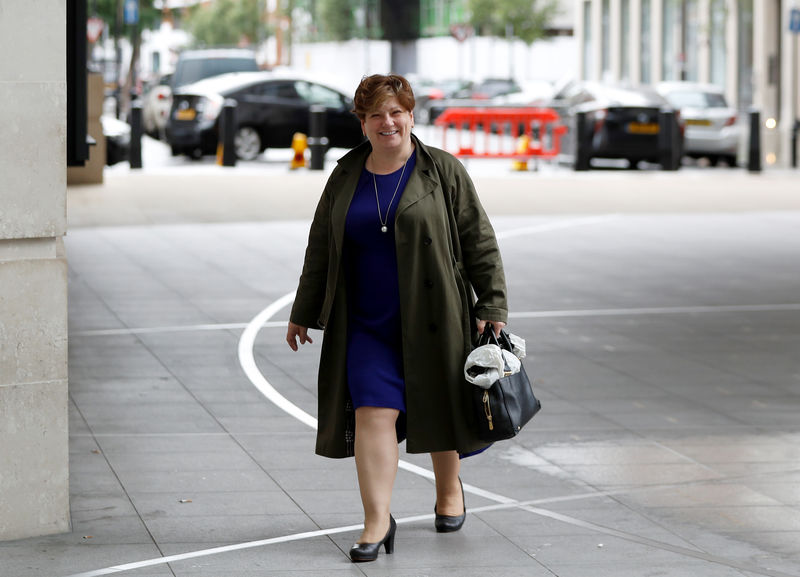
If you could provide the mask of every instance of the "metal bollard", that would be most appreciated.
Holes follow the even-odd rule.
[[[760,121],[760,115],[759,111],[755,109],[751,109],[749,113],[750,119],[750,133],[748,159],[748,172],[760,172],[762,168],[761,161],[761,144]]]
[[[328,139],[325,135],[326,131],[326,108],[321,105],[312,105],[310,109],[308,146],[311,152],[310,167],[311,170],[323,170],[324,166],[324,158],[328,143]]]
[[[141,169],[142,165],[141,142],[143,129],[142,116],[142,103],[139,99],[131,103],[130,122],[131,130],[129,150],[129,163],[131,169]]]
[[[681,148],[678,136],[678,128],[674,110],[666,108],[659,111],[659,128],[658,139],[659,161],[663,170],[673,171],[678,170],[681,160]]]
[[[236,114],[237,102],[233,99],[225,99],[223,106],[220,128],[221,132],[222,151],[221,166],[235,167],[237,159],[235,148],[235,136],[237,129],[237,123]]]
[[[574,171],[588,171],[590,168],[590,149],[591,145],[586,112],[577,112],[576,117],[575,152]]]
[[[800,119],[796,119],[793,125],[793,128],[791,136],[791,164],[792,168],[797,168],[798,162],[798,133],[800,133]]]

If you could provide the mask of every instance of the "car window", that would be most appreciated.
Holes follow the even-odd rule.
[[[342,100],[340,95],[335,91],[324,86],[312,83],[302,82],[296,82],[295,87],[299,96],[310,104],[318,104],[333,108],[338,108],[342,106]]]
[[[203,59],[184,59],[177,68],[174,77],[174,86],[183,86],[210,77],[233,72],[239,72],[258,71],[258,66],[254,58],[207,58]]]
[[[248,91],[249,93],[267,97],[287,99],[291,99],[295,100],[299,98],[293,82],[289,81],[270,81],[253,86]]]
[[[695,91],[675,91],[668,94],[667,98],[672,105],[677,108],[723,108],[727,106],[724,96],[720,94]]]

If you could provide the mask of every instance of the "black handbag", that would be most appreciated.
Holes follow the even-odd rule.
[[[522,428],[541,408],[541,403],[535,396],[524,367],[521,364],[519,372],[505,376],[497,380],[487,390],[474,385],[473,398],[478,438],[488,443],[512,438],[518,434]],[[513,347],[507,333],[502,329],[498,339],[490,322],[485,324],[484,331],[479,340],[478,346],[489,344],[495,344],[511,353]]]

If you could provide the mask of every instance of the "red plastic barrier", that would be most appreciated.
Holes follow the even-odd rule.
[[[436,118],[435,125],[443,128],[443,148],[458,157],[481,158],[507,158],[521,160],[536,158],[555,158],[560,152],[560,138],[567,130],[566,126],[560,124],[560,118],[555,110],[548,108],[512,108],[466,107],[464,108],[449,108]],[[455,126],[457,133],[458,149],[447,148],[448,128]],[[524,150],[520,150],[518,139],[524,134],[528,137],[528,143]],[[484,136],[483,146],[479,149],[475,147],[478,132],[482,132]],[[463,142],[466,133],[468,142],[466,146]]]

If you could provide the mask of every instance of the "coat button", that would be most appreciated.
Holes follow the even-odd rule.
[[[434,284],[432,280],[428,279],[427,278],[424,282],[424,286],[427,288],[433,288]]]
[[[425,237],[423,240],[424,245],[426,246],[430,246],[432,243],[432,239],[429,237]]]
[[[436,324],[435,323],[431,323],[428,328],[430,332],[436,332],[438,328]]]

